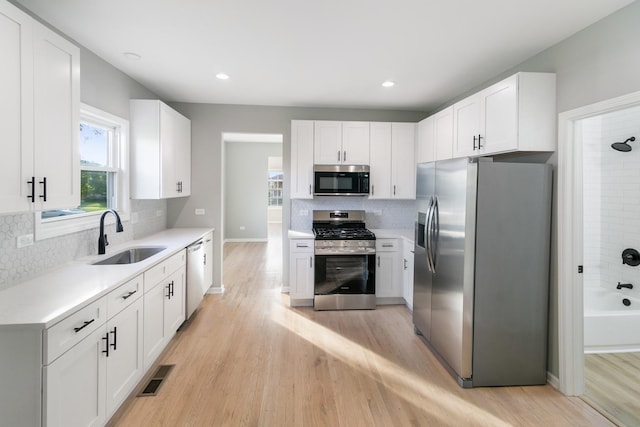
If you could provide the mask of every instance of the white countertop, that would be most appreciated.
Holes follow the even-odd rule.
[[[0,291],[0,325],[28,325],[40,328],[47,328],[80,308],[101,297],[118,286],[130,280],[214,230],[213,228],[175,228],[166,230],[138,240],[134,240],[118,245],[108,246],[106,255],[94,255],[77,259],[29,280],[19,283]],[[128,248],[138,246],[167,246],[165,250],[138,263],[122,265],[92,265],[92,263],[108,257]]]
[[[376,236],[376,238],[403,238],[411,242],[415,241],[414,240],[414,229],[370,229]],[[314,235],[312,230],[288,230],[288,239],[314,239]]]

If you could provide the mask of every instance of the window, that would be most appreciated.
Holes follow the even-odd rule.
[[[117,209],[122,219],[128,219],[128,145],[128,121],[82,103],[80,115],[79,138],[80,168],[80,205],[72,207],[36,213],[36,239],[42,239],[95,227],[97,223],[96,217],[106,209]]]
[[[282,206],[283,196],[283,171],[268,171],[268,206]]]

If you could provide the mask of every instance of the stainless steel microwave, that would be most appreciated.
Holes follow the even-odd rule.
[[[314,194],[320,196],[367,196],[369,193],[369,165],[314,165]]]

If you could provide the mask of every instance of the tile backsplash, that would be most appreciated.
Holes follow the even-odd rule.
[[[19,213],[0,216],[0,289],[8,286],[14,283],[28,279],[50,269],[78,258],[92,254],[97,254],[98,226],[98,220],[95,228],[58,237],[35,241],[33,245],[17,249],[17,236],[34,233],[34,213]],[[131,212],[137,214],[138,222],[132,225],[130,221],[123,222],[124,230],[121,234],[113,232],[113,225],[109,226],[112,231],[108,233],[110,244],[117,244],[149,235],[162,230],[166,228],[166,218],[167,204],[165,200],[131,200]]]
[[[298,230],[310,230],[312,226],[312,210],[366,210],[366,227],[372,229],[412,229],[414,220],[415,200],[372,200],[362,197],[343,197],[323,196],[308,200],[304,199],[291,200],[291,229]]]

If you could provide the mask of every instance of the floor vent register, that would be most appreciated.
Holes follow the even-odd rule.
[[[148,383],[144,388],[137,396],[155,396],[160,388],[164,381],[175,366],[176,365],[160,365],[153,376]]]

